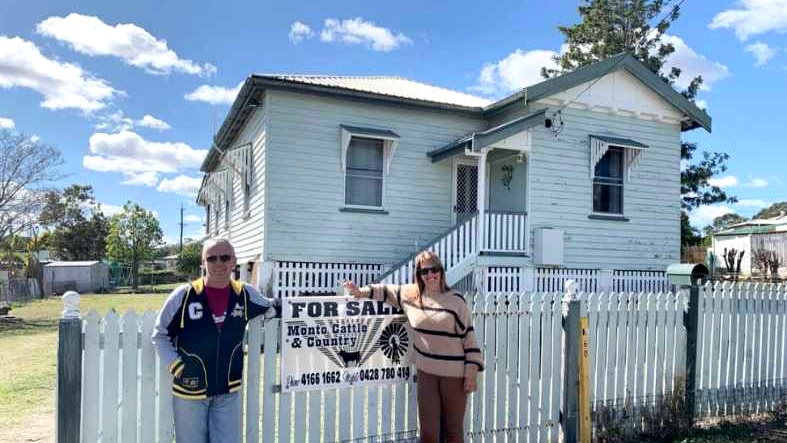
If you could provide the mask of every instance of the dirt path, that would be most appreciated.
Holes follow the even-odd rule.
[[[53,407],[36,411],[17,423],[3,430],[0,434],[0,443],[20,443],[24,442],[49,443],[54,443],[55,439],[55,420]]]

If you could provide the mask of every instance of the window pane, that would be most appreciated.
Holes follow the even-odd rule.
[[[595,167],[595,177],[603,177],[614,178],[622,180],[623,178],[623,148],[618,148],[610,147],[602,158]]]
[[[623,200],[623,187],[618,185],[609,185],[595,183],[593,190],[593,212],[603,213],[622,214]]]
[[[345,203],[351,205],[369,206],[382,207],[382,178],[371,178],[355,176],[348,174],[346,181],[346,190]]]
[[[358,169],[382,172],[383,166],[383,141],[359,138],[352,137],[348,150],[347,167],[350,169]]]
[[[383,160],[384,156],[383,141],[353,137],[349,146],[347,156],[346,188],[345,203],[352,205],[371,206],[382,207]]]

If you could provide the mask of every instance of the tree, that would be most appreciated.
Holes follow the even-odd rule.
[[[177,264],[177,269],[179,273],[189,276],[189,278],[196,277],[202,263],[202,242],[192,242],[184,245],[182,252],[178,255]]]
[[[689,246],[699,246],[702,242],[702,238],[699,231],[691,225],[688,214],[684,211],[681,211],[681,243],[682,249]]]
[[[735,213],[728,213],[721,216],[717,217],[713,220],[711,225],[706,226],[704,229],[704,233],[707,235],[723,230],[729,226],[744,222],[748,220],[747,218],[739,215]]]
[[[760,211],[752,217],[754,219],[762,219],[773,218],[781,216],[787,215],[787,201],[775,203],[768,207]]]
[[[0,129],[0,242],[26,231],[37,223],[37,216],[42,204],[43,191],[46,186],[62,177],[59,168],[64,162],[59,150],[36,139],[7,129]]]
[[[107,238],[107,254],[110,259],[131,267],[131,275],[132,287],[136,289],[139,283],[139,267],[142,262],[151,259],[162,240],[162,232],[158,220],[153,213],[132,202],[126,202],[122,212],[112,217],[110,221],[109,234]]]
[[[663,72],[667,59],[675,50],[673,45],[662,40],[663,35],[680,14],[679,8],[673,8],[662,18],[662,9],[670,2],[662,0],[583,0],[585,4],[577,8],[582,21],[572,26],[561,26],[557,29],[565,36],[565,51],[555,57],[558,69],[542,68],[542,75],[547,79],[622,53],[630,53],[672,87],[682,74],[680,67],[672,67],[667,73]],[[681,171],[681,207],[685,214],[702,205],[724,202],[733,203],[738,199],[726,195],[723,190],[709,182],[711,178],[725,171],[728,154],[716,152],[704,152],[698,163],[695,158],[697,145],[693,143],[681,142],[681,158],[685,166]],[[693,102],[703,80],[698,76],[692,80],[681,94]],[[682,223],[682,239],[686,241],[695,238],[690,223]],[[655,27],[651,27],[651,21],[660,20]]]
[[[102,212],[100,206],[95,200],[92,187],[88,185],[73,184],[62,191],[48,191],[45,195],[45,204],[39,216],[39,223],[52,229],[49,241],[50,251],[59,259],[68,261],[75,260],[99,260],[105,257],[106,247],[106,238],[109,232],[109,220]]]

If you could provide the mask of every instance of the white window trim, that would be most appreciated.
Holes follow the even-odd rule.
[[[370,210],[378,210],[385,211],[386,203],[386,177],[390,172],[390,165],[393,157],[398,146],[399,138],[393,131],[384,130],[392,135],[382,135],[375,132],[380,130],[372,130],[365,132],[360,128],[362,130],[354,131],[342,126],[341,128],[341,140],[340,151],[341,169],[343,174],[342,187],[342,199],[343,203],[342,208],[349,209]],[[347,155],[352,137],[356,137],[383,141],[383,169],[381,189],[381,206],[354,205],[346,203],[347,165]]]
[[[629,170],[627,163],[626,165],[627,154],[630,150],[623,146],[607,144],[603,149],[603,153],[593,165],[591,176],[591,215],[607,217],[625,217],[625,193],[627,178]],[[622,149],[624,157],[624,163],[623,180],[620,185],[621,189],[621,212],[596,212],[594,207],[596,178],[595,173],[595,168],[606,153],[610,147]]]
[[[383,140],[384,160],[383,174],[387,176],[390,172],[390,166],[391,162],[399,143],[399,137],[392,135],[389,136],[372,133],[365,133],[361,131],[351,131],[344,127],[341,127],[341,148],[340,155],[342,172],[346,173],[347,154],[352,136],[373,139]]]
[[[641,146],[629,145],[618,143],[611,143],[591,135],[590,138],[590,169],[589,171],[591,180],[595,179],[595,168],[604,156],[610,147],[622,148],[624,153],[624,179],[627,183],[631,178],[631,172],[639,163],[642,152],[646,149]]]

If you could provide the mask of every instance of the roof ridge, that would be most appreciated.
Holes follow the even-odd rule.
[[[396,75],[344,75],[322,74],[305,74],[283,73],[262,73],[255,75],[266,77],[295,77],[318,78],[332,78],[355,79],[378,79],[382,78],[387,79],[400,79],[414,81],[404,77]]]
[[[406,77],[399,75],[341,75],[318,74],[255,74],[259,76],[270,77],[292,77],[315,78],[327,78],[350,79],[393,79],[402,80],[444,90],[462,94],[476,98],[488,100],[484,98],[470,93],[449,88],[444,86],[432,84],[427,82]]]

